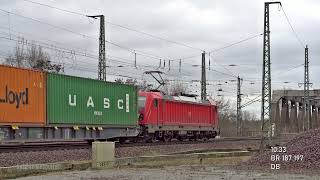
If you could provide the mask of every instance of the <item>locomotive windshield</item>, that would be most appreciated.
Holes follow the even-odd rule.
[[[145,107],[146,97],[144,96],[139,96],[138,99],[138,109],[140,110],[144,108]]]

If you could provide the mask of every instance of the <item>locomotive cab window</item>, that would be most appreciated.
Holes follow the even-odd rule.
[[[138,99],[138,106],[139,110],[144,108],[145,106],[146,101],[146,97],[144,96],[139,96]]]
[[[154,107],[158,107],[158,99],[154,99],[153,103],[154,105]]]

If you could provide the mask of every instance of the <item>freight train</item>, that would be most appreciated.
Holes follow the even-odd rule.
[[[186,99],[186,97],[178,96],[167,96],[159,92],[139,92],[135,86],[65,75],[0,65],[0,139],[4,140],[23,139],[84,139],[88,140],[105,139],[118,140],[122,141],[143,138],[147,141],[159,140],[168,141],[174,138],[181,140],[188,138],[198,139],[205,138],[214,138],[217,134],[218,117],[217,106],[211,101],[206,101],[198,102],[193,98]]]

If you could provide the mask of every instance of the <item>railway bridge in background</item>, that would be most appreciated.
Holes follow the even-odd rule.
[[[320,127],[320,88],[315,90],[309,90],[309,102],[305,111],[303,106],[304,94],[304,90],[274,90],[272,94],[272,119],[275,124],[275,135],[280,135],[280,133],[297,133],[308,129],[308,119],[307,112],[309,115],[309,129],[312,129]]]

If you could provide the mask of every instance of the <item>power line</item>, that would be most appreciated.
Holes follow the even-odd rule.
[[[74,31],[66,28],[64,27],[58,26],[45,22],[41,21],[37,19],[25,16],[15,13],[2,9],[0,9],[0,11],[2,11],[6,13],[21,17],[27,19],[43,24],[47,24],[45,25],[50,26],[54,28],[58,29],[74,34],[81,36],[84,38],[98,39],[81,33],[79,33]]]
[[[215,53],[231,47],[242,43],[258,37],[263,35],[263,33],[255,35],[240,40],[227,45],[213,50],[206,52],[208,54],[210,53],[211,54],[215,52]],[[173,60],[178,60],[183,59],[181,60],[189,59],[200,56],[202,54],[195,54],[193,55],[192,55],[180,58],[179,58]]]
[[[189,45],[175,41],[166,39],[161,37],[156,36],[142,31],[131,28],[121,25],[112,23],[108,21],[106,21],[107,23],[112,25],[115,26],[128,30],[133,31],[138,33],[143,34],[150,37],[160,40],[164,41],[178,45],[186,47],[192,49],[197,50],[202,52],[203,50],[199,48],[193,47]]]
[[[75,34],[84,38],[94,39],[97,40],[98,38],[84,34],[71,30],[67,28],[55,25],[45,22],[42,21],[37,19],[25,16],[15,13],[11,12],[1,9],[0,10],[0,11],[24,18],[27,19],[34,21],[38,23],[44,24],[48,26],[50,26],[56,29],[62,30],[70,33]],[[156,55],[154,55],[150,53],[142,52],[144,51],[137,50],[130,48],[124,46],[116,43],[112,42],[106,40],[105,42],[107,43],[115,46],[128,51],[132,53],[136,52],[138,54],[142,56],[149,57],[154,59],[158,59],[160,58],[164,59],[168,59],[170,58],[166,58]]]
[[[138,30],[132,28],[117,24],[106,21],[108,23],[115,26],[132,31],[146,35],[154,38],[172,43],[190,48],[196,50],[203,51],[202,49],[193,47],[186,44],[170,40],[160,37],[151,34]],[[85,14],[60,8],[41,3],[29,0],[22,0],[24,1],[39,5],[44,6],[69,13],[82,16],[87,17]],[[262,35],[263,34],[259,34],[239,41],[223,47],[211,51],[208,53],[215,52],[228,48],[240,43],[244,42]],[[118,47],[129,51],[133,53],[138,50],[136,50],[132,49],[119,44],[107,41],[106,42],[108,43]],[[167,59],[169,58],[164,58],[159,56],[148,53],[143,52],[141,51],[137,51],[141,53],[140,55],[149,56],[147,57],[154,58],[158,58]],[[69,31],[67,32],[75,33],[84,37],[93,38],[90,36],[86,35],[72,31],[72,32],[69,30],[65,28],[62,29]],[[187,59],[199,56],[198,54],[192,56],[181,58],[182,59]],[[47,25],[51,25],[52,24],[46,23]],[[58,25],[53,27],[58,28]],[[38,19],[37,22],[41,22]],[[19,14],[16,14],[12,13],[12,14],[17,15]],[[10,13],[11,12],[5,11],[6,12]],[[30,18],[34,20],[36,19]]]
[[[6,33],[10,35],[12,34],[11,31],[14,32],[21,34],[27,35],[30,36],[34,36],[34,34],[30,33],[23,32],[19,31],[13,30],[10,28],[2,26],[0,26],[0,29],[6,29],[10,31],[10,33]],[[38,39],[42,39],[46,41],[62,45],[67,45],[60,42],[52,40],[45,38],[41,37]],[[84,51],[85,53],[90,52],[95,53],[99,53],[94,51],[89,51],[89,50],[78,47],[72,47],[71,45],[71,48],[76,49]],[[55,46],[57,45],[53,45],[51,46]],[[67,49],[66,47],[65,49]]]
[[[299,42],[302,47],[305,48],[304,44],[300,38],[299,37],[297,33],[294,29],[285,11],[282,5],[280,5],[286,19],[290,27],[296,38]]]
[[[215,61],[213,61],[213,62],[223,68],[227,71],[234,77],[236,78],[237,76],[227,68],[224,66],[223,66]],[[209,54],[208,55],[213,58],[213,56]]]
[[[223,75],[230,76],[230,77],[234,77],[236,76],[226,73],[216,70],[212,69],[212,68],[209,70],[209,67],[206,67],[207,70],[208,68],[209,72],[212,71],[219,73]],[[193,66],[195,65],[188,63],[184,63],[192,66]],[[197,64],[196,66],[198,66]],[[199,66],[200,66],[200,65],[199,64]]]
[[[67,68],[70,69],[81,70],[91,72],[96,72],[96,71],[95,67],[91,66],[93,64],[88,63],[87,65],[83,66],[75,65],[71,63],[65,63],[67,62],[61,63],[62,62],[52,61],[51,59],[51,62],[63,65],[65,66],[66,65],[70,67],[71,68]],[[132,75],[133,74],[140,75],[142,74],[134,73],[131,71],[130,72],[126,71],[121,71],[124,72],[125,72]],[[7,58],[10,56],[5,53],[7,55],[0,54],[0,57]],[[110,74],[113,75],[123,77],[131,77],[129,76],[125,76],[122,74],[123,75],[115,74]],[[136,76],[135,79],[138,79]],[[5,63],[5,58],[4,61]],[[92,67],[94,68],[91,68]]]
[[[82,66],[79,64],[75,64],[72,62],[73,63],[63,62],[63,63],[51,60],[51,62],[64,65],[64,66],[67,65],[74,69],[89,70],[91,72],[90,70],[96,69],[95,65],[92,64],[87,62],[76,60],[80,62],[81,62]],[[122,73],[125,72],[129,74],[135,74],[139,76],[139,75],[143,74],[144,70],[140,73],[136,73],[131,71],[133,70],[127,71],[126,71],[122,69],[121,71]],[[122,67],[126,67],[123,65],[119,65],[121,66],[108,66],[108,68],[113,67],[113,68]],[[108,58],[112,63],[112,61],[116,61],[116,64],[118,60]],[[29,46],[30,45],[36,45],[34,44],[28,43],[24,43]],[[7,53],[6,56],[2,56],[5,58],[8,58],[9,56]],[[165,75],[171,77],[175,77],[171,75],[167,74]],[[0,38],[2,38],[10,40],[9,38],[1,37]],[[148,70],[150,70],[150,68],[145,69]],[[64,57],[64,58],[69,59],[69,58]],[[125,63],[127,62],[119,61]],[[132,67],[134,66],[129,66]],[[11,40],[13,40],[12,38]],[[131,65],[130,63],[129,65]],[[127,67],[129,67],[128,65]],[[156,68],[155,66],[154,68]],[[153,68],[152,70],[154,70]],[[140,70],[140,67],[139,68]]]
[[[179,45],[189,48],[201,51],[203,51],[202,49],[196,48],[183,43],[178,42],[170,40],[160,37],[154,35],[138,30],[132,28],[117,24],[106,21],[108,23],[114,26],[115,26],[128,30],[143,34],[150,37],[161,40],[165,41]],[[82,16],[87,17],[85,14],[77,12],[64,9],[56,7],[41,3],[36,2],[29,0],[24,0],[24,1],[39,5],[49,7],[47,8],[52,8],[57,10],[62,11],[73,14]],[[219,51],[233,46],[252,39],[261,35],[263,34],[259,34],[239,41],[220,48],[214,50],[209,52],[210,53]],[[109,42],[107,43],[109,43],[120,48],[126,49],[132,52],[132,49],[125,47],[115,43]],[[231,71],[224,67],[222,67],[231,73],[233,77],[236,77]],[[197,54],[196,56],[186,57],[189,58],[190,58],[198,56]],[[152,56],[151,54],[151,58],[155,57],[153,54]],[[214,70],[215,71],[221,74],[221,73],[221,72]],[[143,53],[146,55],[150,55],[150,54]],[[133,50],[133,53],[135,53],[135,50]],[[156,56],[157,59],[159,56]],[[226,74],[227,73],[222,73],[222,74]],[[182,58],[185,59],[187,58]]]
[[[22,0],[24,1],[35,4],[48,7],[49,8],[50,8],[66,12],[77,15],[83,16],[87,17],[85,16],[88,16],[82,13],[77,12],[64,9],[63,9],[56,7],[41,3],[29,0]]]
[[[226,46],[213,50],[208,53],[209,56],[213,58],[213,56],[209,54],[211,54],[214,52],[217,52],[223,50],[227,48],[229,48],[235,45],[245,42],[260,36],[264,34],[263,33],[261,34],[255,35],[244,39],[234,43],[232,43]],[[227,71],[234,77],[237,78],[237,76],[227,68],[226,67],[221,65],[215,61],[212,61],[222,67]]]
[[[261,95],[258,95],[258,96],[253,99],[252,99],[249,101],[245,103],[241,106],[242,108],[250,105],[261,100],[261,98],[260,100]]]
[[[34,40],[30,40],[24,39],[21,40],[17,39],[20,37],[16,36],[17,37],[19,37],[16,39],[15,39],[8,37],[0,37],[2,39],[13,41],[24,44],[28,46],[37,45],[35,46],[40,46],[43,48],[48,49],[54,51],[66,53],[71,55],[72,56],[82,56],[88,58],[95,59],[95,61],[98,57],[97,56],[85,54],[82,52],[77,51],[69,50],[65,48],[59,49],[59,47],[55,46],[45,43],[39,42]],[[107,56],[112,58],[106,58],[109,60],[112,62],[112,61],[123,63],[128,65],[132,65],[133,68],[133,64],[128,63],[127,61],[131,61],[130,60],[109,55]],[[88,65],[92,65],[93,64],[86,62],[88,61],[80,61],[79,59],[63,56],[58,58],[68,59],[73,61],[76,60],[77,62],[81,62]],[[150,66],[142,65],[138,67],[140,68],[141,67],[152,67]],[[121,59],[126,61],[121,61],[117,59]],[[3,34],[7,34],[9,33],[5,33]],[[15,36],[14,34],[11,35]],[[152,66],[155,68],[157,67]],[[0,33],[1,35],[1,31]]]
[[[279,72],[273,75],[274,76],[282,75],[291,71],[300,67],[304,66],[304,64],[301,64],[294,66],[290,68],[284,72]]]
[[[73,56],[82,56],[88,58],[90,58],[95,60],[99,57],[85,52],[75,51],[74,50],[63,47],[59,47],[51,44],[49,43],[44,43],[39,41],[33,40],[29,40],[22,38],[22,40],[19,40],[19,36],[14,34],[10,34],[13,36],[18,38],[16,39],[15,39],[8,37],[0,37],[0,38],[12,41],[19,42],[25,44],[29,46],[34,45],[40,46],[47,49],[54,51],[61,52],[69,54]],[[130,61],[132,61],[127,59],[108,55],[109,58],[106,58],[110,61],[118,62],[133,66],[135,65],[127,62]],[[58,58],[68,59],[74,61],[81,62],[88,65],[92,65],[87,62],[81,61],[78,59],[63,56]],[[141,66],[142,67],[150,67],[157,68],[157,67],[150,65],[149,66],[145,65],[139,65],[139,70]],[[211,70],[217,72],[224,75],[228,75],[228,74],[215,70]],[[181,73],[188,76],[191,73],[188,73],[184,70],[187,73]],[[4,32],[3,33],[9,36],[8,33]],[[179,70],[177,69],[172,69],[175,70]],[[169,74],[166,75],[170,76]]]
[[[263,35],[263,33],[260,33],[260,34],[252,36],[249,37],[236,42],[230,44],[217,49],[215,49],[211,51],[207,52],[209,53],[212,53],[220,51],[228,48],[241,43],[245,42],[258,37]]]
[[[242,64],[237,64],[239,63],[235,64],[219,64],[222,66],[259,66],[259,67],[263,64],[256,63],[252,63],[244,64],[246,63]]]
[[[23,38],[19,41],[19,36],[12,34],[13,37],[17,37],[17,39],[15,39],[8,37],[0,37],[0,38],[25,44],[25,45],[30,46],[35,45],[40,46],[46,49],[48,49],[54,51],[66,53],[72,55],[82,56],[88,58],[94,59],[94,60],[98,59],[98,56],[93,55],[82,52],[71,50],[64,47],[63,48],[61,47],[55,46],[51,44],[41,42],[34,40],[28,40]],[[119,64],[119,62],[122,67],[126,66],[129,67],[134,67],[134,63],[128,63],[128,61],[132,61],[131,60],[119,57],[113,56],[108,55],[108,59],[111,63],[114,62]],[[64,56],[58,58],[68,59],[74,61],[80,62],[89,66],[93,65],[92,64],[87,62],[88,61],[80,61],[79,59]],[[142,70],[141,67],[145,67],[150,70],[149,66],[153,70],[159,67],[156,66],[148,65],[139,65],[138,68]],[[182,74],[187,76],[191,74],[186,71],[182,73]],[[172,70],[174,70],[178,71],[178,69],[172,68]],[[171,76],[172,76],[172,73],[166,75]],[[3,33],[7,35],[9,34],[5,32],[4,32]],[[113,66],[109,66],[107,67],[111,67]]]
[[[22,35],[22,37],[18,35],[10,33],[0,31],[0,34],[4,34],[9,36],[8,38],[2,37],[8,40],[17,41],[22,43],[26,43],[27,44],[31,42],[36,43],[40,45],[41,43],[42,47],[44,47],[48,49],[59,51],[66,53],[75,54],[75,55],[84,56],[90,58],[96,59],[99,57],[97,56],[86,52],[82,52],[71,49],[65,48],[66,47],[57,46],[53,44],[43,42],[35,40],[30,39],[32,40],[25,39]],[[17,40],[16,40],[11,36],[17,37]],[[18,39],[21,38],[20,40]]]
[[[203,50],[199,48],[193,47],[184,43],[179,42],[171,40],[161,37],[139,30],[129,27],[122,25],[116,24],[109,21],[104,21],[107,23],[111,25],[119,27],[123,29],[124,29],[138,33],[148,36],[152,38],[168,42],[174,44],[186,47],[192,49],[197,50],[202,52]],[[56,7],[41,3],[36,2],[29,0],[22,0],[24,1],[39,5],[49,7],[47,8],[57,9],[55,10],[63,11],[69,13],[86,17],[88,17],[88,16],[82,13],[77,12],[63,9]]]

